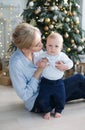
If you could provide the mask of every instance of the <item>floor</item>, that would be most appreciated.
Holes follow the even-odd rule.
[[[65,105],[65,108],[62,114],[62,117],[58,119],[56,119],[53,117],[52,116],[50,120],[47,120],[43,119],[41,115],[32,113],[27,111],[24,107],[24,105],[17,95],[16,94],[14,90],[11,86],[0,86],[0,130],[54,130],[85,130],[85,100],[80,100],[72,102],[69,103]]]

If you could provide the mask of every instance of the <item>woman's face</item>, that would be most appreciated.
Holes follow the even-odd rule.
[[[35,39],[32,46],[31,45],[30,49],[32,52],[36,52],[40,51],[43,47],[43,45],[41,41],[41,37],[40,33],[36,33]]]

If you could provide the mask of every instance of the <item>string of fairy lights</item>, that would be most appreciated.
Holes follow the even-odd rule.
[[[11,42],[11,36],[13,28],[16,26],[17,23],[18,25],[19,21],[20,23],[22,19],[20,15],[21,15],[20,9],[20,5],[18,5],[16,6],[11,3],[9,5],[5,5],[2,3],[0,3],[0,58],[3,59],[4,57],[7,58],[7,51],[9,47],[9,45]]]

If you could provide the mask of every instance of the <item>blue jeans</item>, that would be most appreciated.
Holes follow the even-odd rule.
[[[66,102],[77,99],[85,98],[85,76],[84,76],[80,74],[75,74],[77,75],[74,75],[66,79],[64,79],[65,88],[66,94]],[[37,97],[34,105],[34,106],[32,110],[32,112],[42,112],[37,101]]]
[[[39,103],[38,105],[44,113],[46,113],[51,112],[53,108],[55,108],[55,112],[57,112],[61,113],[64,108],[65,103],[66,99],[65,92],[65,88],[64,83],[62,79],[55,80],[51,80],[44,78],[42,78],[40,84],[40,89],[39,94],[37,98],[37,102]]]
[[[66,79],[64,79],[66,94],[66,101],[69,101],[82,98],[85,98],[85,76],[84,76],[80,74],[75,74],[77,75],[74,75]]]

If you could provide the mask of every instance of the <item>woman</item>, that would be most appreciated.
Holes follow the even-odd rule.
[[[43,60],[39,62],[38,69],[33,63],[34,57],[38,56],[43,46],[41,40],[41,34],[38,28],[33,27],[33,26],[26,23],[21,23],[16,27],[12,36],[13,37],[13,41],[17,49],[13,54],[10,59],[9,64],[9,70],[12,83],[15,90],[18,95],[23,101],[25,105],[26,108],[30,111],[37,112],[41,112],[41,110],[38,105],[37,98],[39,90],[39,84],[40,76],[44,67],[46,67],[46,59],[45,61]],[[85,77],[80,74],[79,74],[72,76],[64,80],[66,93],[66,101],[68,101],[81,98],[85,98]],[[65,67],[63,63],[62,66],[63,70],[65,70]]]

